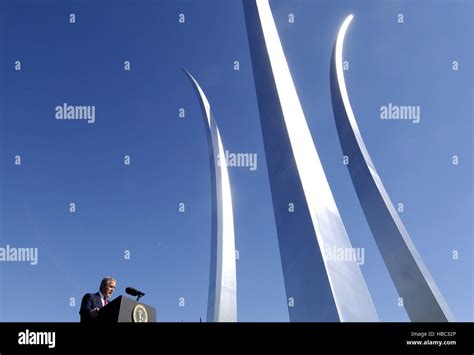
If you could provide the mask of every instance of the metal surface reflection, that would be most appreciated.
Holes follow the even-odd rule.
[[[350,15],[346,18],[341,27],[333,51],[331,66],[331,89],[333,110],[340,142],[344,155],[349,157],[348,169],[355,189],[368,223],[393,281],[403,302],[408,315],[412,321],[454,321],[454,317],[414,245],[391,201],[376,170],[367,150],[358,127],[349,99],[345,82],[343,68],[343,44],[347,29],[354,16]]]
[[[211,261],[209,293],[207,315],[207,322],[237,322],[236,277],[235,244],[231,188],[226,164],[219,164],[219,157],[223,157],[225,153],[220,134],[207,98],[196,79],[187,71],[183,70],[192,83],[200,102],[204,120],[208,145],[211,176],[212,223],[211,240]]]
[[[289,302],[288,307],[291,321],[378,321],[377,315],[370,295],[358,264],[353,260],[339,260],[328,257],[328,250],[351,250],[352,247],[341,219],[312,138],[288,67],[268,1],[264,0],[243,0],[244,9],[265,150],[286,291]]]

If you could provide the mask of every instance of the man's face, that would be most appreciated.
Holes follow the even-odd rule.
[[[103,285],[103,289],[101,291],[104,295],[106,298],[110,298],[112,295],[115,289],[116,285],[116,281],[111,280],[110,279],[104,287]]]

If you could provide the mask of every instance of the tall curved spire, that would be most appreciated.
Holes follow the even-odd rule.
[[[243,0],[243,4],[257,97],[271,192],[289,311],[290,321],[379,321],[369,292],[358,263],[350,258],[342,260],[332,253],[354,251],[342,221],[314,143],[289,69],[268,0]]]
[[[225,153],[219,130],[214,118],[208,99],[196,79],[188,71],[182,69],[190,80],[199,99],[204,121],[208,146],[211,176],[212,212],[211,243],[211,261],[207,316],[207,322],[237,322],[236,277],[235,244],[231,189],[227,167],[223,159]]]
[[[348,169],[355,189],[366,218],[385,263],[410,319],[417,322],[440,321],[454,321],[454,317],[431,275],[422,260],[392,203],[390,198],[372,161],[363,140],[350,103],[345,82],[343,67],[343,46],[346,32],[354,16],[350,15],[345,20],[340,28],[336,42],[333,49],[330,78],[333,110],[340,142],[344,155],[349,157]]]

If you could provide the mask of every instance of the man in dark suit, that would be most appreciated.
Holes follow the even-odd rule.
[[[92,321],[96,319],[99,313],[101,308],[107,304],[116,287],[116,280],[111,277],[105,277],[101,282],[99,292],[95,293],[91,293],[85,294],[83,298],[81,303],[80,314],[80,322],[87,322]]]

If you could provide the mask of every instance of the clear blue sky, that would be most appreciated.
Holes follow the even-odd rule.
[[[238,316],[239,321],[289,321],[242,6],[240,0],[210,1],[1,1],[0,12],[0,247],[39,247],[39,264],[0,262],[0,321],[77,321],[81,295],[97,291],[101,277],[112,274],[118,281],[117,295],[122,294],[127,285],[146,291],[143,301],[157,307],[159,321],[198,321],[206,316],[210,247],[210,180],[205,133],[198,101],[181,67],[186,67],[198,80],[208,96],[220,128],[226,150],[258,153],[258,169],[230,168],[234,208],[236,247],[241,255],[237,262]],[[350,12],[356,15],[347,34],[344,57],[351,65],[345,73],[349,96],[368,150],[393,202],[405,204],[401,218],[458,321],[473,321],[472,175],[473,97],[473,6],[471,1],[290,1],[274,0],[271,5],[296,88],[330,184],[353,246],[365,248],[364,275],[382,321],[408,321],[405,311],[396,305],[398,296],[372,238],[342,158],[331,106],[329,76],[331,52],[340,24]],[[379,107],[390,102],[397,105],[421,105],[421,122],[380,120]],[[96,105],[96,122],[55,120],[54,108],[66,102],[72,105]],[[22,155],[22,166],[14,166],[14,155]],[[178,24],[178,13],[185,13],[186,24]],[[77,213],[69,213],[69,202],[76,202]],[[131,155],[131,166],[122,164],[125,154]],[[123,71],[123,61],[131,61],[131,71]],[[186,118],[178,118],[178,108],[186,108]],[[178,203],[186,203],[186,213],[178,213]],[[76,24],[69,24],[69,13],[76,13]],[[21,60],[22,71],[14,71],[15,60]],[[459,155],[459,166],[452,165],[452,155]],[[295,24],[288,23],[288,13],[295,14]],[[397,14],[404,13],[404,24],[397,23]],[[452,61],[459,61],[459,71],[452,71]],[[452,260],[452,250],[459,250],[459,260]],[[233,70],[234,60],[240,61],[240,71]],[[124,260],[124,250],[130,250],[131,260]],[[76,298],[76,307],[70,307],[70,297]],[[185,307],[179,307],[179,297],[185,298]]]

